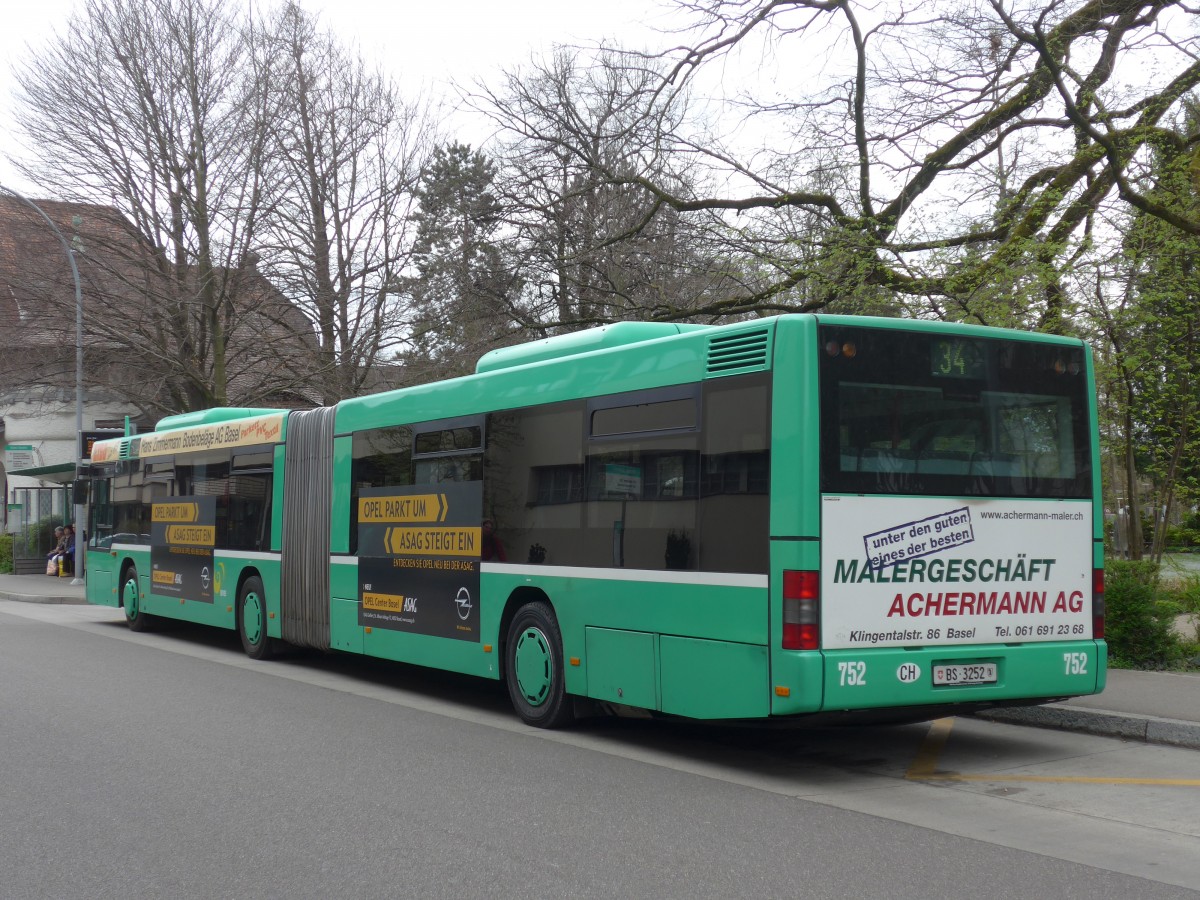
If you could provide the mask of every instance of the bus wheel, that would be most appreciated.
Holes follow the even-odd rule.
[[[264,589],[261,580],[256,576],[252,576],[243,583],[238,599],[237,612],[237,626],[242,645],[246,654],[253,659],[266,660],[273,654],[274,642],[267,634],[267,614]]]
[[[148,630],[151,624],[151,617],[143,611],[140,599],[140,594],[137,574],[135,566],[129,564],[122,573],[120,593],[122,605],[124,609],[127,625],[131,631],[140,632]]]
[[[568,724],[573,718],[573,706],[565,691],[561,633],[552,609],[545,603],[538,601],[526,604],[518,610],[509,628],[506,649],[505,677],[510,698],[517,713],[526,724],[536,727],[555,728]]]

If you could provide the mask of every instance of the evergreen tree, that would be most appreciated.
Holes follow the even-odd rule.
[[[459,374],[471,370],[475,357],[511,333],[520,314],[518,302],[521,287],[501,236],[502,208],[494,190],[496,167],[483,153],[457,143],[435,149],[416,194],[420,207],[416,214],[417,234],[413,253],[418,275],[402,285],[411,303],[412,348],[406,361],[411,365],[429,364],[433,374]]]

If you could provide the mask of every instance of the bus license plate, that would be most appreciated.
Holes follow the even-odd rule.
[[[975,663],[971,664],[938,664],[933,667],[933,684],[938,685],[968,685],[992,683],[997,682],[997,665],[993,663]]]

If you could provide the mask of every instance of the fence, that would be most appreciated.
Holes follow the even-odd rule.
[[[12,489],[12,500],[9,507],[9,530],[14,536],[13,557],[13,574],[37,574],[45,572],[46,554],[54,547],[54,527],[73,521],[73,512],[69,486],[54,486],[50,487],[21,487]]]

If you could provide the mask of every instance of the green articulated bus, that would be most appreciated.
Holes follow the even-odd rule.
[[[285,644],[362,654],[504,681],[518,715],[532,726],[557,727],[586,711],[652,713],[708,720],[909,719],[1095,693],[1104,687],[1102,513],[1091,353],[1079,340],[979,327],[863,317],[791,315],[720,326],[628,322],[492,351],[470,376],[353,399],[313,410],[217,409],[169,417],[153,431],[95,445],[86,595],[92,603],[121,607],[134,631],[168,617],[236,630],[248,655],[263,659]]]

